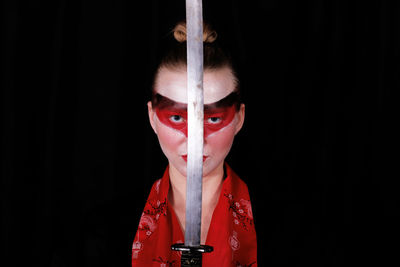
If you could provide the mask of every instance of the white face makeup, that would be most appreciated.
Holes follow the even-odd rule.
[[[205,159],[203,165],[203,175],[206,176],[218,168],[222,168],[225,159],[231,148],[234,137],[241,127],[244,119],[244,106],[242,103],[240,111],[236,112],[233,119],[230,123],[219,130],[205,137],[204,142],[204,153]],[[181,175],[186,176],[187,138],[185,134],[173,128],[162,122],[155,111],[151,106],[151,102],[149,102],[149,115],[151,124],[158,137],[160,145],[169,162]],[[215,70],[205,70],[204,75],[203,87],[204,89],[204,105],[217,102],[232,93],[235,88],[235,80],[229,68],[223,68]],[[187,103],[186,76],[186,72],[184,68],[179,70],[163,68],[158,73],[155,83],[155,92],[174,101],[181,103]]]
[[[166,68],[162,68],[159,72],[154,86],[154,90],[161,95],[180,103],[187,103],[187,82],[186,69],[182,67],[178,69],[170,70]],[[217,70],[205,70],[203,80],[204,100],[204,104],[214,103],[228,95],[235,89],[235,83],[234,76],[229,68],[225,67]]]

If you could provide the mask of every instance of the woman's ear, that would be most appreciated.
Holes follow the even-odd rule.
[[[155,128],[155,123],[154,119],[155,111],[153,110],[151,101],[148,101],[147,105],[148,109],[148,113],[149,119],[151,126],[152,127],[154,132],[157,134],[156,127]]]
[[[242,103],[238,112],[237,113],[237,117],[238,119],[236,123],[235,135],[240,131],[244,123],[245,115],[245,104]]]

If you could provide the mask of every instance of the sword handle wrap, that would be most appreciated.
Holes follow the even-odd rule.
[[[184,251],[182,252],[181,261],[181,267],[202,267],[202,253],[198,252]]]
[[[181,266],[184,267],[202,267],[202,253],[208,253],[213,251],[213,247],[205,245],[195,246],[197,247],[185,246],[185,244],[184,244],[178,243],[180,244],[175,244],[171,246],[171,249],[176,251],[180,251],[182,252],[181,261]]]

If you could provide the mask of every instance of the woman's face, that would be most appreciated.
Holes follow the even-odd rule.
[[[233,142],[234,137],[241,128],[244,121],[244,104],[241,104],[239,112],[234,105],[231,104],[234,96],[235,82],[234,77],[228,67],[214,70],[205,70],[203,83],[204,97],[204,150],[203,175],[207,176],[217,169],[223,166],[224,160],[229,152]],[[187,144],[187,126],[186,122],[187,116],[186,110],[187,104],[187,79],[186,68],[175,69],[161,68],[156,78],[154,89],[158,99],[158,103],[156,107],[152,107],[151,102],[148,102],[148,110],[151,125],[157,135],[161,148],[168,159],[170,165],[178,171],[181,175],[186,176]]]

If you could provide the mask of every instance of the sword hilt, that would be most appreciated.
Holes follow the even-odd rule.
[[[179,243],[177,244],[172,244],[171,249],[175,251],[180,251],[182,252],[181,261],[181,267],[202,267],[202,253],[208,253],[213,251],[213,247],[212,246],[204,245],[194,246],[196,247],[188,246],[184,245],[186,244]]]

